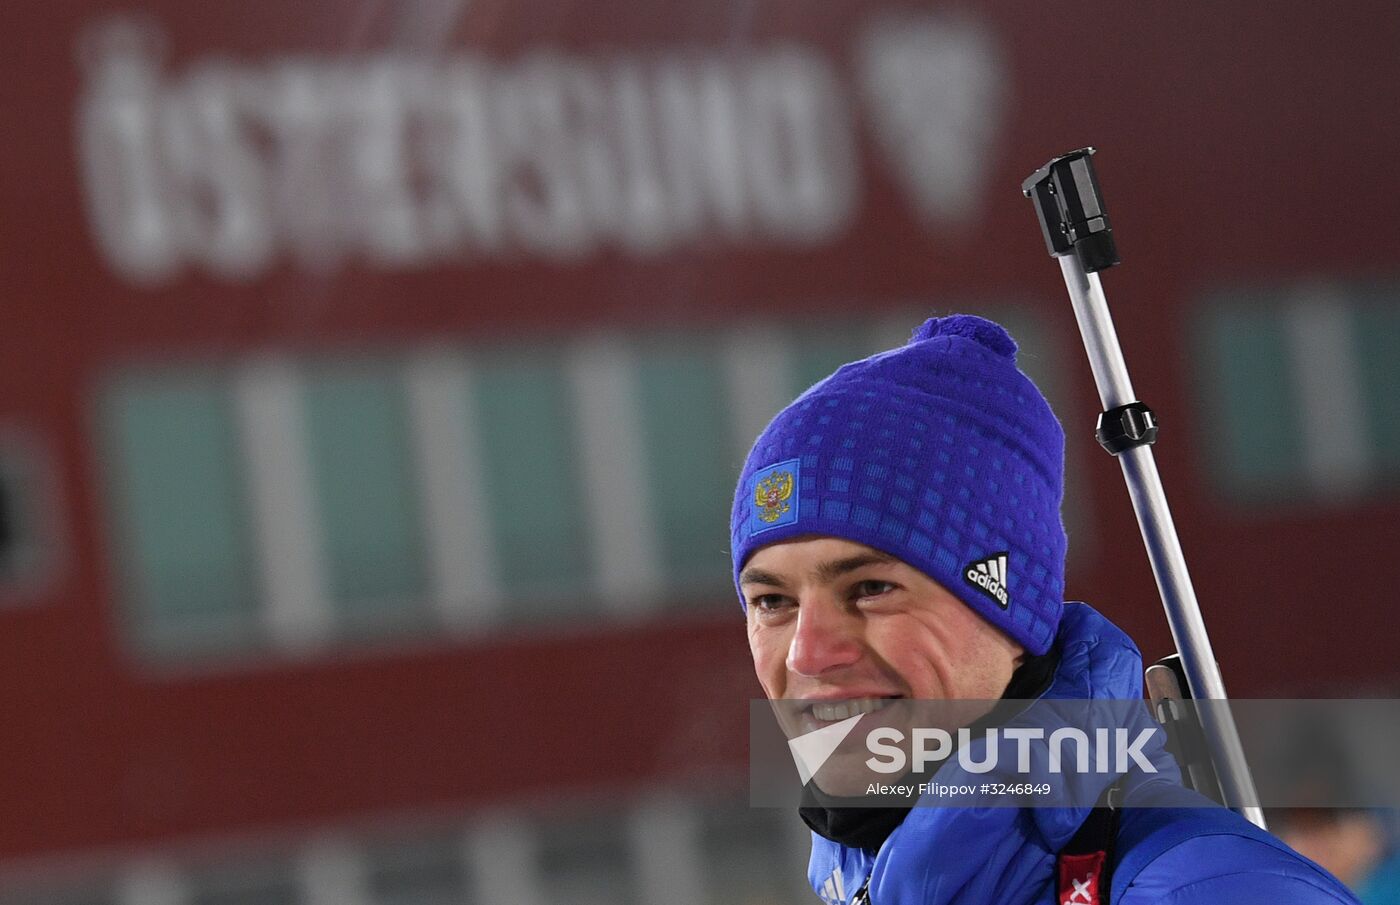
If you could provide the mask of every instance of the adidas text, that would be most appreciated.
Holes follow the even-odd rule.
[[[983,591],[995,600],[1003,610],[1009,607],[1008,576],[1008,552],[1002,551],[982,560],[972,562],[965,567],[964,578],[972,585]]]
[[[1007,592],[996,579],[973,568],[969,568],[965,574],[966,578],[995,597],[1003,607],[1007,607],[1009,599]]]

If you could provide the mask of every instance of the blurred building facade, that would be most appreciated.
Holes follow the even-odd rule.
[[[1002,319],[1022,343],[1021,362],[1055,401],[1069,434],[1071,595],[1094,602],[1160,657],[1170,644],[1116,465],[1091,442],[1097,402],[1061,283],[1018,182],[1049,156],[1092,142],[1125,264],[1104,277],[1137,387],[1165,424],[1158,455],[1227,682],[1236,695],[1389,689],[1400,675],[1390,613],[1400,573],[1400,275],[1400,122],[1391,114],[1400,13],[1382,4],[1352,4],[1319,22],[1300,4],[1238,3],[1200,16],[1069,2],[1041,21],[1014,4],[497,2],[259,3],[15,6],[4,11],[4,300],[0,334],[0,696],[6,716],[0,790],[0,903],[53,903],[771,903],[804,901],[805,836],[794,816],[746,806],[746,700],[757,696],[729,574],[726,514],[746,445],[778,407],[842,362],[900,343],[924,316],[964,311]]]

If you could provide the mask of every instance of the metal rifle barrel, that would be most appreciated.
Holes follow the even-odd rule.
[[[1023,183],[1023,192],[1035,200],[1050,254],[1058,258],[1105,413],[1137,403],[1098,273],[1119,262],[1090,158],[1095,149],[1087,148],[1053,159]],[[1228,698],[1196,598],[1148,439],[1113,452],[1120,462],[1168,621],[1194,700],[1223,702]],[[1226,804],[1263,829],[1265,822],[1234,720],[1226,703],[1204,704],[1197,709]],[[1154,439],[1157,426],[1149,420]]]
[[[1193,699],[1223,701],[1228,698],[1198,603],[1150,445],[1129,448],[1118,455],[1175,644],[1180,653]],[[1105,411],[1135,400],[1097,272],[1085,273],[1077,255],[1059,258]],[[1238,810],[1250,821],[1263,828],[1265,823],[1235,723],[1227,706],[1206,704],[1197,709],[1227,805]]]

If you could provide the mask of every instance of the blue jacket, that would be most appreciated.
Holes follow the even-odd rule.
[[[876,852],[846,847],[814,834],[808,880],[827,905],[847,905],[868,880],[870,905],[1026,905],[1056,902],[1056,857],[1089,814],[1089,808],[988,808],[914,807]],[[1160,772],[1152,775],[1137,769],[1123,778],[1124,803],[1113,853],[1111,905],[1208,903],[1212,905],[1357,904],[1355,897],[1327,872],[1233,812],[1214,805],[1180,785],[1178,770],[1161,744],[1144,752]],[[1062,657],[1042,700],[1133,700],[1142,698],[1142,661],[1134,643],[1118,628],[1086,604],[1068,604],[1056,638]],[[956,782],[957,763],[949,760],[938,773],[939,781]]]

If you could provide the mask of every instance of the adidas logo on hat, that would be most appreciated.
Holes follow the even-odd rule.
[[[981,560],[972,562],[965,568],[963,577],[968,583],[982,591],[996,601],[1003,610],[1009,606],[1007,561],[1009,552],[1003,551]]]

